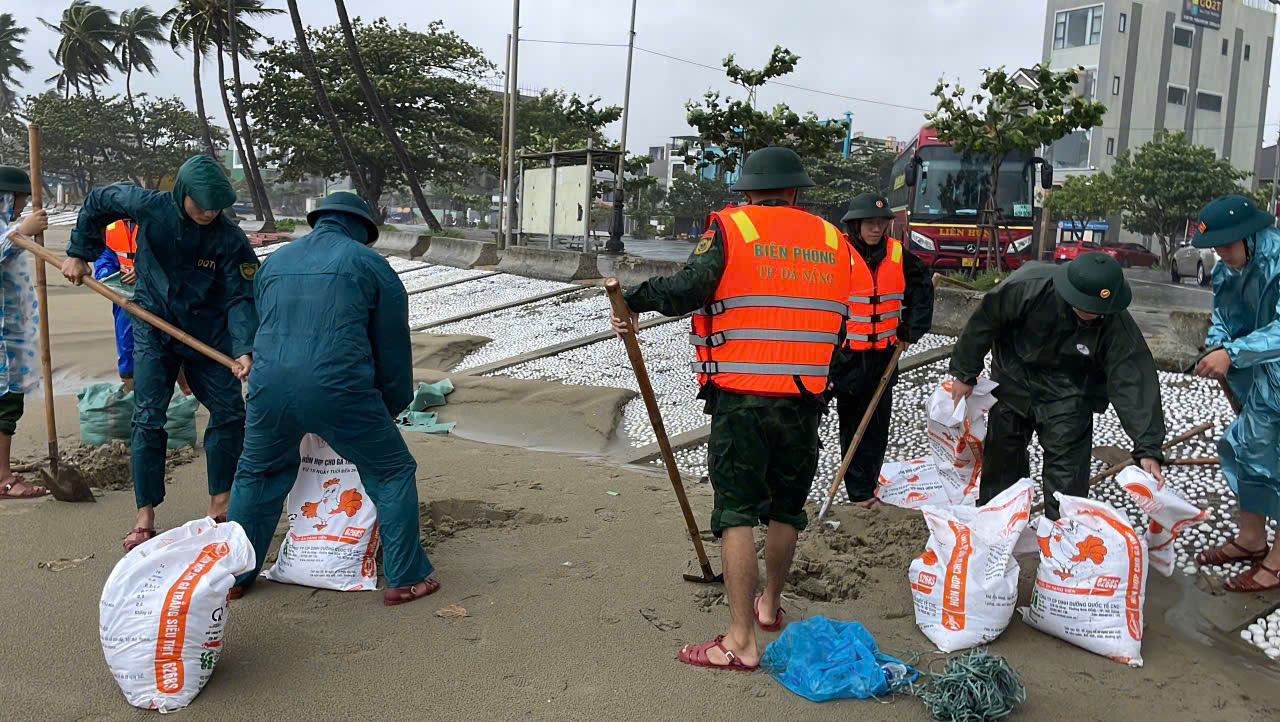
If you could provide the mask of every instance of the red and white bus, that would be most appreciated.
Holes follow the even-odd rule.
[[[899,155],[892,169],[888,197],[895,215],[893,235],[909,244],[910,249],[930,267],[942,270],[986,266],[986,251],[990,234],[978,226],[978,212],[985,204],[990,188],[990,164],[986,158],[961,156],[948,144],[937,141],[935,129],[924,127]],[[1003,220],[999,233],[1003,267],[1014,270],[1032,258],[1033,233],[1034,165],[1041,165],[1041,184],[1047,188],[1052,186],[1052,167],[1038,157],[1010,153],[1002,163],[997,198]]]

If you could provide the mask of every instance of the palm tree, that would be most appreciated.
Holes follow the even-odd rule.
[[[171,47],[177,52],[180,47],[190,47],[192,52],[192,68],[197,114],[200,119],[204,144],[208,155],[216,159],[217,155],[212,139],[207,113],[205,107],[202,84],[201,61],[211,47],[211,30],[208,17],[201,6],[207,4],[201,0],[180,0],[179,4],[162,15],[162,22],[170,27],[169,40]]]
[[[13,77],[13,72],[30,72],[31,66],[24,60],[19,44],[23,42],[23,38],[28,32],[27,28],[17,26],[11,13],[2,13],[0,17],[0,112],[8,111],[16,101],[14,89],[21,86]]]
[[[425,220],[433,231],[440,231],[441,227],[437,219],[430,209],[425,198],[416,172],[406,149],[398,133],[392,124],[363,64],[360,53],[343,0],[334,0],[350,58],[367,103],[384,134],[392,145],[403,173],[415,200]]]
[[[50,54],[62,69],[60,73],[48,79],[69,94],[70,88],[74,87],[78,94],[81,82],[88,85],[90,95],[96,97],[95,82],[106,83],[109,79],[111,70],[118,67],[116,59],[109,47],[118,36],[118,27],[115,21],[115,12],[90,3],[86,0],[73,0],[70,6],[63,12],[59,23],[55,25],[41,18],[40,22],[61,35],[60,43]]]
[[[132,72],[136,69],[154,76],[158,71],[150,46],[166,41],[165,24],[163,18],[153,13],[149,7],[143,6],[130,10],[125,10],[120,15],[117,35],[112,50],[118,64],[126,73],[126,95],[130,108],[134,107],[131,85]]]
[[[309,46],[298,8],[297,0],[287,0],[299,51],[303,61],[303,69],[311,84],[318,105],[329,125],[344,161],[348,175],[356,186],[358,193],[369,203],[370,207],[376,209],[378,198],[372,198],[365,180],[357,163],[316,69],[314,57]]]
[[[224,26],[227,32],[233,71],[233,90],[236,100],[236,109],[246,154],[246,171],[251,177],[250,185],[261,201],[261,212],[265,220],[260,232],[271,233],[276,231],[274,217],[262,178],[252,134],[245,110],[239,60],[241,56],[251,60],[254,56],[252,46],[262,36],[255,29],[239,20],[239,15],[256,16],[266,16],[281,13],[279,9],[264,8],[259,0],[228,0]],[[228,121],[234,128],[235,120],[228,114]],[[249,41],[241,46],[241,39]],[[220,74],[222,69],[220,55]],[[225,80],[223,85],[225,97]]]

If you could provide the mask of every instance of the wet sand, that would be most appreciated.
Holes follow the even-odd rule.
[[[379,593],[338,593],[263,582],[230,608],[226,651],[210,684],[183,715],[193,719],[346,718],[507,719],[616,719],[787,718],[825,713],[875,720],[927,720],[919,700],[806,702],[767,676],[692,669],[673,660],[679,647],[723,633],[727,615],[720,588],[688,584],[679,576],[697,566],[671,486],[656,470],[619,467],[609,461],[445,437],[405,434],[416,460],[426,540],[443,589],[430,599],[385,609]],[[134,515],[131,491],[105,491],[96,504],[62,504],[54,501],[0,502],[0,608],[6,612],[0,635],[0,697],[15,718],[130,720],[154,715],[127,706],[103,660],[97,632],[98,597]],[[1015,619],[990,650],[1009,659],[1028,689],[1028,701],[1015,718],[1033,720],[1273,720],[1280,717],[1277,668],[1215,625],[1258,613],[1280,600],[1210,597],[1191,584],[1152,575],[1148,590],[1143,669],[1130,669],[1042,634]],[[910,511],[835,509],[840,531],[807,536],[800,545],[804,567],[784,603],[792,620],[819,614],[861,621],[889,653],[923,652],[922,665],[940,657],[914,625],[905,561],[924,548],[918,521]],[[115,365],[110,336],[86,331],[109,329],[109,310],[84,290],[54,293],[55,338],[54,362],[110,377]],[[475,398],[441,415],[478,434],[498,432],[501,418],[527,420],[519,392],[474,390]],[[164,529],[203,515],[207,499],[203,456],[171,471],[168,501],[158,509]],[[15,457],[33,459],[45,450],[42,404],[31,398],[15,442]],[[71,381],[57,399],[62,443],[78,438]],[[709,518],[711,487],[692,483],[688,492],[701,523]],[[61,572],[38,568],[39,561],[94,556]],[[465,619],[439,619],[433,611],[455,602],[469,610]],[[1021,586],[1025,602],[1034,572],[1027,568]],[[550,411],[539,423],[555,426],[561,417]]]

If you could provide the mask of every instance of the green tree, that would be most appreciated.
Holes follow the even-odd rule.
[[[686,162],[699,168],[716,165],[726,172],[732,172],[745,157],[755,150],[774,145],[790,147],[804,158],[824,156],[846,134],[847,124],[843,121],[824,124],[813,112],[801,116],[782,103],[767,111],[755,109],[757,91],[770,80],[793,72],[800,57],[780,46],[776,46],[766,66],[759,70],[746,69],[736,64],[732,53],[721,62],[729,79],[747,90],[747,100],[724,99],[718,91],[708,91],[699,104],[690,99],[686,104],[688,125],[697,129],[702,148],[699,154],[686,155]]]
[[[260,232],[271,233],[276,231],[275,219],[262,177],[254,139],[245,109],[240,69],[240,57],[251,59],[256,57],[252,47],[263,36],[241,17],[264,17],[277,14],[284,11],[264,7],[261,0],[226,0],[226,12],[215,15],[221,22],[216,21],[220,87],[224,105],[227,109],[227,120],[234,138],[237,119],[240,130],[237,144],[242,144],[245,173],[250,178],[256,216],[264,220]],[[225,51],[232,60],[233,76],[231,87],[236,99],[235,114],[231,112],[229,99],[226,94],[227,84],[222,56]]]
[[[640,185],[624,191],[628,196],[627,207],[635,224],[635,229],[632,236],[639,239],[647,239],[653,236],[653,229],[652,220],[661,213],[666,195],[666,189],[654,182]]]
[[[126,72],[126,97],[131,109],[134,105],[130,79],[134,70],[144,71],[153,76],[158,72],[151,46],[165,41],[167,37],[166,26],[162,18],[156,15],[146,5],[121,12],[112,49],[117,65]]]
[[[111,71],[118,66],[110,47],[119,35],[115,12],[90,3],[86,0],[73,0],[70,6],[64,10],[57,25],[41,18],[42,24],[60,34],[59,44],[50,55],[62,70],[47,80],[68,95],[73,87],[79,94],[81,83],[87,85],[90,95],[96,95],[95,83],[107,83]]]
[[[468,185],[475,175],[475,152],[498,134],[491,110],[492,96],[482,85],[494,68],[478,49],[435,21],[422,33],[380,19],[368,24],[353,22],[353,30],[369,73],[385,91],[387,115],[397,129],[415,168],[434,185]],[[316,103],[314,88],[304,73],[304,58],[295,42],[269,42],[257,65],[261,80],[245,87],[245,107],[256,120],[263,145],[270,147],[266,159],[278,163],[283,180],[299,180],[309,175],[332,177],[344,171],[343,157],[326,128],[326,118]],[[340,27],[332,26],[308,31],[305,41],[314,53],[314,64],[341,131],[350,142],[356,173],[366,180],[366,200],[376,204],[384,189],[403,186],[406,181],[391,143],[380,130],[356,81]]]
[[[1100,126],[1107,109],[1101,103],[1087,100],[1073,91],[1080,78],[1076,69],[1058,73],[1037,66],[1034,86],[1029,88],[1014,81],[1004,68],[986,69],[979,91],[970,94],[961,86],[939,81],[932,94],[939,100],[936,111],[926,114],[929,125],[935,129],[939,140],[951,144],[957,153],[988,159],[990,166],[990,182],[983,223],[989,232],[988,263],[999,270],[999,206],[997,202],[1000,167],[1008,154],[1029,155],[1075,131]]]
[[[1118,196],[1125,212],[1124,227],[1131,232],[1155,236],[1160,240],[1163,264],[1167,265],[1175,246],[1175,241],[1183,235],[1188,221],[1196,218],[1205,204],[1221,195],[1248,193],[1239,183],[1251,174],[1234,168],[1230,160],[1218,158],[1212,148],[1188,143],[1184,132],[1161,131],[1131,154],[1128,148],[1117,157],[1111,173]]]
[[[802,201],[824,204],[846,203],[858,194],[865,192],[883,193],[885,180],[895,159],[894,154],[887,149],[869,148],[853,152],[846,158],[839,152],[830,152],[823,156],[807,159],[808,173],[815,183],[815,187],[804,190]]]
[[[1084,226],[1088,221],[1104,219],[1122,208],[1121,200],[1117,196],[1112,178],[1104,172],[1092,175],[1077,175],[1067,178],[1062,187],[1046,195],[1044,206],[1055,219],[1068,220],[1079,227],[1073,232],[1077,238],[1084,238]]]
[[[14,89],[21,86],[13,76],[14,72],[30,72],[31,66],[26,62],[20,47],[24,36],[29,32],[28,28],[16,25],[13,14],[3,12],[0,16],[0,114],[7,113],[18,100]]]
[[[179,0],[179,4],[169,10],[163,15],[162,20],[170,29],[169,43],[176,53],[183,47],[190,48],[192,55],[192,78],[198,117],[203,119],[203,137],[206,153],[211,157],[217,157],[204,100],[201,66],[202,60],[211,49],[213,34],[210,0]]]
[[[670,190],[666,198],[666,206],[670,213],[678,218],[692,218],[700,224],[709,212],[720,210],[733,195],[727,183],[721,178],[708,178],[696,173],[684,173],[676,176],[672,181]]]

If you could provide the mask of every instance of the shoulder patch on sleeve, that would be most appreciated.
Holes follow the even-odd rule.
[[[260,266],[260,263],[255,262],[253,263],[243,263],[239,265],[239,272],[243,279],[252,282]]]
[[[714,237],[714,232],[709,231],[701,236],[699,241],[694,250],[692,255],[702,255],[709,251],[713,243]]]

